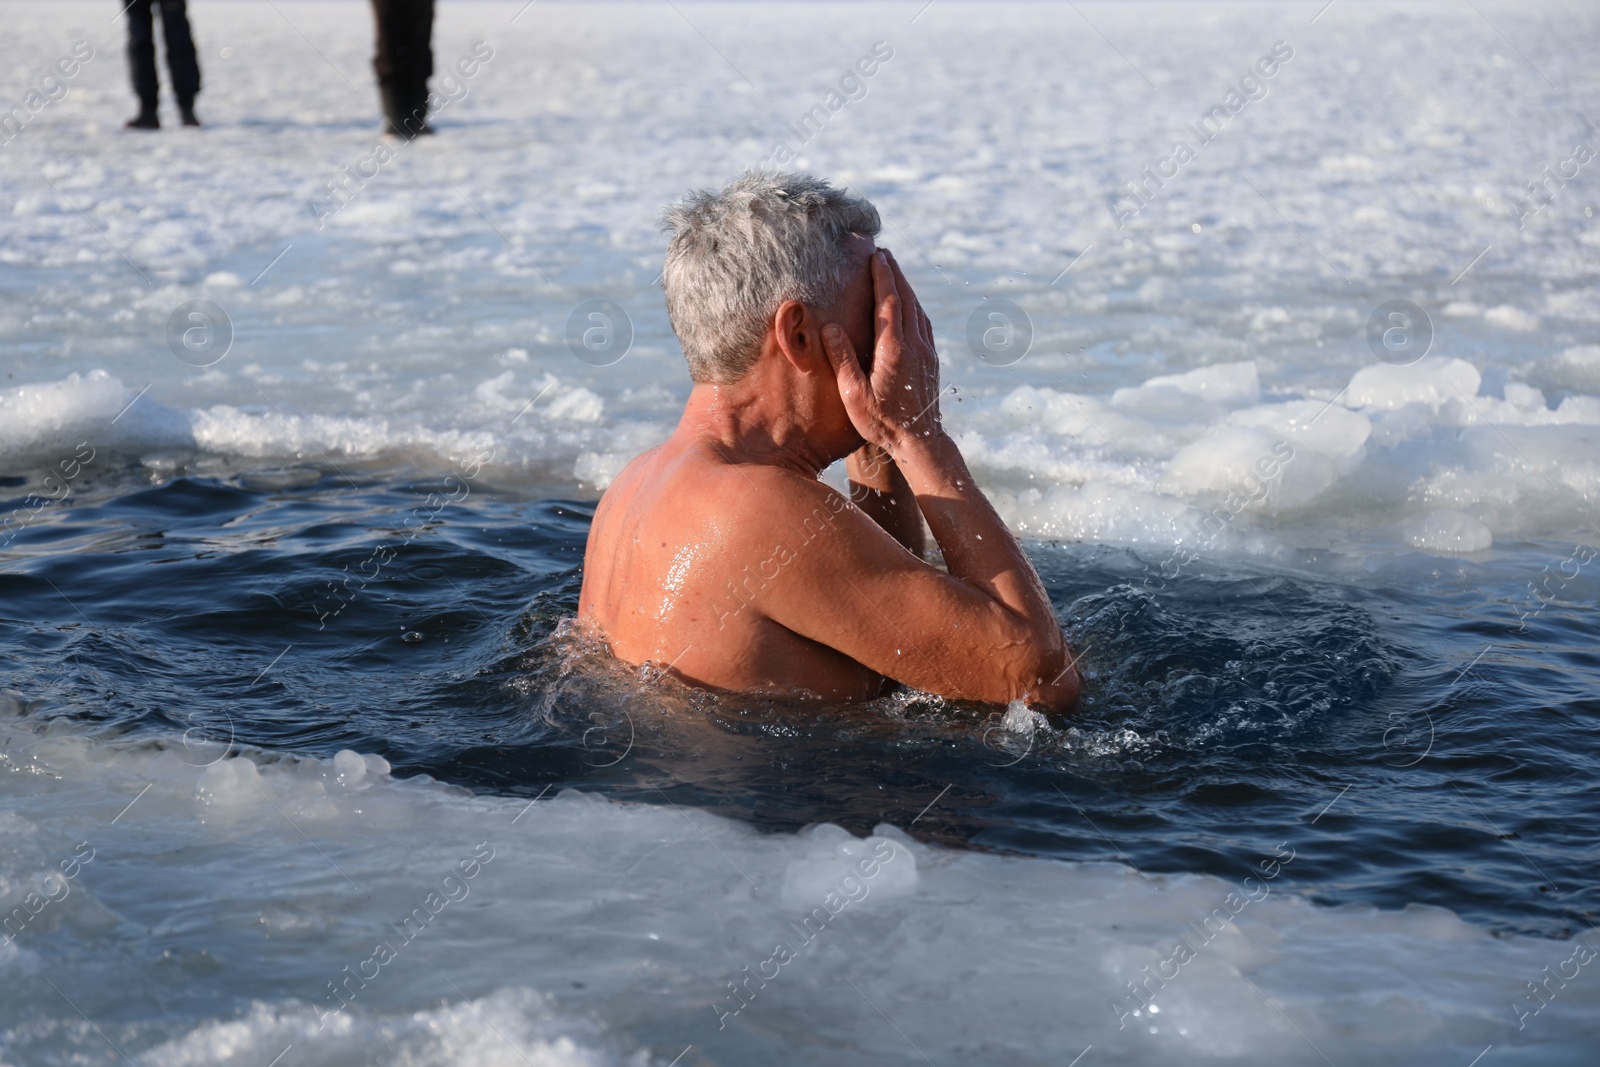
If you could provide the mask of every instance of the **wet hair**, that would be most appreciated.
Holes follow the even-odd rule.
[[[878,212],[867,200],[836,189],[812,176],[749,170],[719,191],[695,190],[664,212],[662,225],[670,237],[662,276],[669,317],[696,382],[730,383],[742,377],[756,363],[762,341],[781,302],[794,299],[820,310],[836,310],[851,276],[852,261],[845,244],[851,235],[875,237],[881,228]]]

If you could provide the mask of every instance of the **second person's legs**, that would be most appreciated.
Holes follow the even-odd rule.
[[[140,104],[140,113],[126,124],[132,128],[158,128],[158,87],[152,14],[152,0],[132,0],[125,11],[128,22],[128,36],[127,53],[132,84]]]
[[[174,93],[185,125],[200,125],[194,114],[194,103],[201,86],[201,79],[195,48],[186,14],[186,0],[159,0],[163,24],[163,34],[166,47],[167,63]],[[147,12],[150,3],[146,0]]]
[[[374,61],[386,122],[386,131],[408,139],[432,131],[427,122],[427,80],[433,72],[431,46],[434,0],[372,0],[376,24],[377,52]]]

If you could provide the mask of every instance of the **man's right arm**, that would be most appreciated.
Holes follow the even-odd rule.
[[[930,323],[889,252],[875,252],[872,267],[877,303],[877,331],[871,379],[864,374],[845,333],[835,325],[824,328],[824,342],[839,379],[841,400],[860,434],[895,460],[944,555],[949,574],[870,562],[845,544],[836,559],[849,584],[880,586],[872,607],[906,637],[921,633],[924,643],[942,651],[988,656],[992,671],[978,670],[965,682],[943,686],[953,695],[992,701],[1023,697],[1061,709],[1075,702],[1079,682],[1047,595],[1029,559],[974,482],[955,443],[943,431],[938,418],[938,366]],[[906,681],[906,672],[884,668],[880,650],[865,646],[860,653],[818,637],[877,670]],[[954,637],[946,631],[964,626],[968,633]],[[877,578],[862,569],[876,565]]]
[[[956,444],[941,430],[926,437],[914,438],[899,449],[897,461],[942,552],[950,575],[976,587],[1016,617],[1050,658],[1065,657],[1064,641],[1047,594],[1023,550],[974,481]]]
[[[1026,586],[1033,570],[1007,574],[1008,564],[990,557],[979,561],[979,572],[988,568],[988,582],[941,571],[910,553],[874,520],[825,485],[815,482],[801,487],[789,486],[779,509],[766,515],[795,536],[783,538],[779,572],[758,593],[753,605],[763,616],[794,633],[842,653],[881,674],[917,688],[951,698],[1003,704],[1019,698],[1059,711],[1070,710],[1077,699],[1078,679],[1042,589],[1037,593],[1044,610],[1030,614],[1003,603],[1013,588]],[[962,510],[961,503],[940,503],[943,516]],[[973,563],[970,557],[958,554],[959,563]]]

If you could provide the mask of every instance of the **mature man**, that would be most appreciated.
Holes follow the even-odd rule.
[[[874,247],[880,219],[872,205],[812,177],[751,172],[719,191],[692,194],[665,215],[671,237],[663,276],[668,312],[695,381],[681,419],[669,441],[633,459],[604,495],[589,533],[579,617],[624,662],[662,664],[691,684],[725,690],[848,700],[871,699],[895,681],[949,697],[1004,704],[1019,698],[1059,711],[1074,705],[1080,682],[1044,589],[1024,552],[982,495],[940,422],[938,366],[930,323],[891,253]],[[818,479],[821,470],[847,457],[849,501]],[[948,574],[923,561],[924,518],[944,557]]]

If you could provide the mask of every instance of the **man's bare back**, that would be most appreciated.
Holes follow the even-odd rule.
[[[662,664],[692,684],[724,690],[854,701],[874,697],[896,681],[955,698],[1000,702],[1021,698],[1061,711],[1075,703],[1079,680],[1041,584],[1020,547],[973,483],[958,450],[938,422],[938,367],[930,324],[892,256],[859,236],[847,241],[854,273],[834,307],[819,309],[791,299],[778,306],[754,364],[734,382],[697,382],[673,437],[632,461],[606,492],[595,515],[586,552],[579,620],[625,662]],[[820,470],[846,457],[851,500],[818,480]],[[948,574],[922,559],[924,517],[943,553]]]
[[[706,441],[680,435],[635,459],[610,488],[597,511],[589,545],[589,558],[610,561],[606,568],[587,571],[579,617],[595,621],[617,658],[636,663],[652,661],[668,666],[689,682],[727,690],[817,695],[831,700],[859,700],[879,694],[885,688],[885,677],[828,646],[779,624],[764,610],[771,599],[804,596],[796,565],[802,552],[828,553],[827,539],[839,529],[849,501],[815,479],[763,464],[731,462]]]

